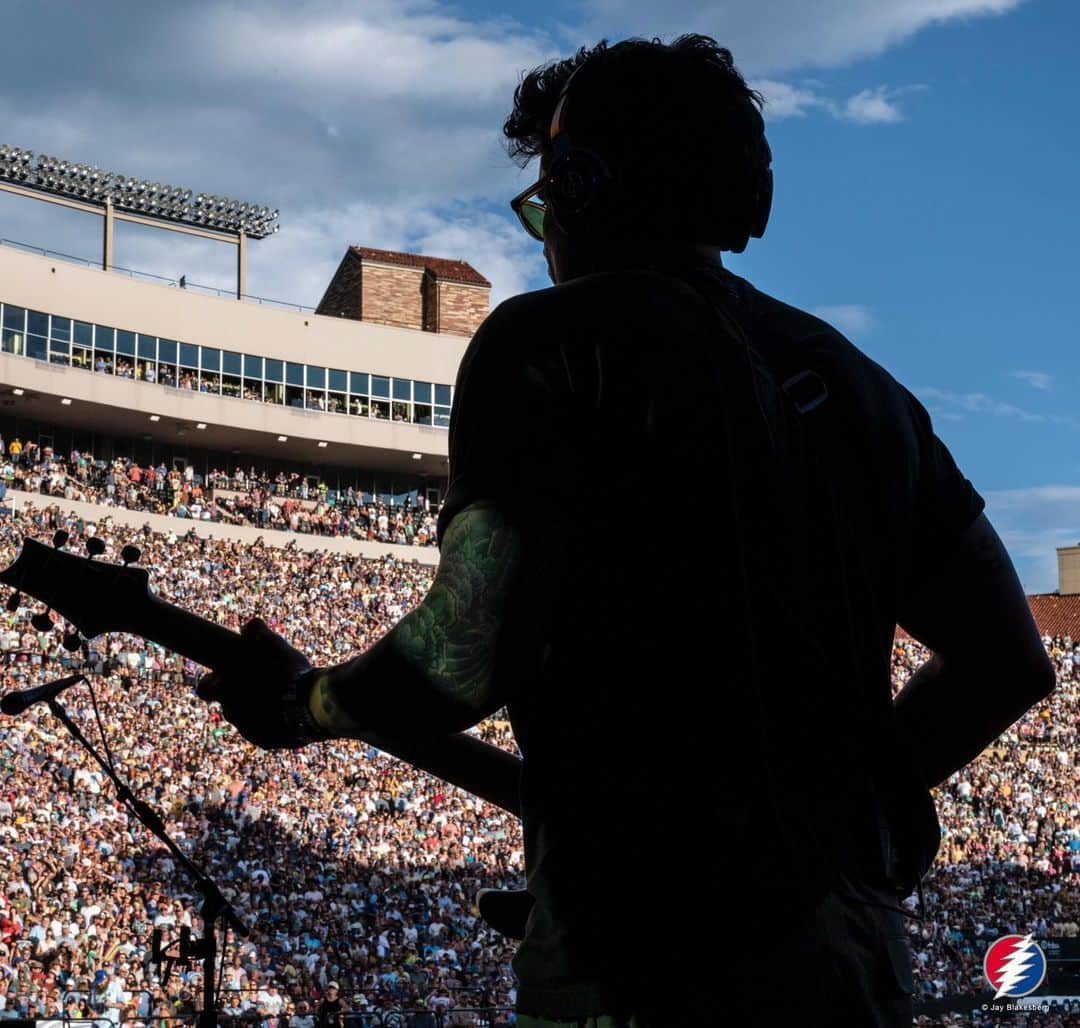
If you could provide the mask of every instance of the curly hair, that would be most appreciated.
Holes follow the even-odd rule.
[[[578,146],[586,146],[600,154],[613,171],[619,202],[608,204],[593,231],[607,236],[702,241],[739,249],[745,244],[745,226],[762,172],[772,161],[761,115],[763,96],[749,87],[733,63],[731,52],[703,34],[686,34],[665,45],[660,39],[630,39],[611,45],[605,40],[566,59],[543,65],[524,75],[514,93],[514,106],[503,127],[510,156],[522,167],[535,157],[551,158],[549,130],[556,103],[569,77],[580,68],[566,110],[566,129]]]

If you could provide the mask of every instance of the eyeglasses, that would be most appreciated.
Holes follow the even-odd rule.
[[[542,242],[544,238],[544,220],[547,208],[542,199],[535,199],[541,195],[547,179],[542,178],[513,198],[510,202],[511,208],[517,216],[524,230],[533,238]]]

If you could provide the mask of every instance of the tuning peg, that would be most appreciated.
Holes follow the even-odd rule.
[[[106,546],[104,540],[96,536],[88,538],[86,545],[86,549],[91,558],[99,556],[105,552]]]
[[[65,632],[63,636],[62,643],[64,649],[69,652],[74,652],[80,649],[82,642],[82,638],[80,634],[76,629],[72,631]]]
[[[121,560],[125,566],[132,564],[138,561],[141,555],[141,550],[135,546],[130,544],[123,547],[121,554]]]
[[[47,632],[53,629],[54,623],[47,610],[36,614],[31,619],[32,626],[39,632]]]
[[[21,604],[22,600],[21,593],[15,590],[6,602],[6,611],[13,612],[17,611]]]
[[[69,538],[69,534],[66,530],[60,529],[55,532],[52,540],[53,546],[57,549],[62,549],[66,544]]]

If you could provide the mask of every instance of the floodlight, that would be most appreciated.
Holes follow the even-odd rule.
[[[0,181],[23,182],[51,192],[136,211],[145,211],[165,220],[208,226],[230,233],[243,232],[261,239],[278,229],[272,222],[278,218],[278,211],[254,204],[211,194],[194,194],[191,190],[158,181],[140,180],[82,162],[63,160],[53,155],[41,154],[35,159],[34,152],[5,143],[0,145]]]

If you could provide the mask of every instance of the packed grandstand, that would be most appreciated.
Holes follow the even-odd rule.
[[[471,332],[487,310],[487,282],[464,263],[351,246],[316,312],[279,310],[145,282],[0,246],[0,494],[0,567],[11,562],[24,535],[48,540],[62,526],[78,552],[92,535],[107,542],[106,561],[135,541],[159,596],[235,629],[256,613],[319,664],[336,663],[367,647],[423,598],[432,581],[437,518],[446,485],[447,431],[454,375]],[[95,642],[105,670],[95,681],[98,708],[117,767],[138,795],[160,810],[186,852],[218,880],[253,932],[225,951],[223,1013],[266,1028],[311,1028],[317,1024],[445,1026],[513,1024],[512,945],[478,918],[476,890],[522,883],[520,824],[508,814],[357,741],[268,754],[251,748],[215,711],[193,697],[197,666],[138,638],[114,633]],[[202,1001],[197,970],[164,979],[149,961],[152,929],[202,928],[191,883],[163,847],[128,817],[100,773],[42,706],[0,726],[0,1017],[95,1017],[142,1026],[192,1017]],[[1003,1016],[953,1010],[959,997],[985,994],[982,959],[989,943],[1004,934],[1032,932],[1080,960],[1080,781],[1075,764],[1080,723],[1080,615],[1055,609],[1052,633],[1044,639],[1058,672],[1058,689],[936,793],[944,838],[938,860],[908,921],[922,1024],[1008,1024]],[[27,599],[0,616],[3,692],[56,679],[70,661],[59,630],[40,632],[30,621],[41,605]],[[929,654],[901,633],[892,656],[896,689]],[[63,702],[87,730],[95,724],[91,695],[80,685]],[[509,726],[495,719],[477,729],[490,741],[513,747]],[[1020,1024],[1080,1025],[1080,1014],[1057,1010]]]
[[[30,439],[25,444],[16,434],[6,446],[7,457],[0,466],[0,480],[5,486],[35,494],[169,516],[281,531],[359,539],[406,546],[436,546],[437,513],[427,496],[407,492],[396,506],[350,485],[343,489],[332,489],[321,479],[314,481],[300,471],[280,471],[272,475],[265,469],[234,467],[231,473],[212,467],[205,476],[195,472],[193,464],[144,466],[129,456],[97,461],[92,454],[75,450],[59,455],[50,444],[42,446]],[[0,454],[6,450],[0,434]]]
[[[108,671],[97,680],[97,701],[117,766],[138,794],[162,810],[186,852],[215,876],[254,931],[225,955],[225,1011],[267,1024],[308,1024],[331,996],[359,1024],[404,1023],[435,1025],[513,1023],[512,945],[480,921],[474,903],[477,888],[519,884],[523,865],[519,824],[510,815],[357,742],[329,743],[295,752],[265,754],[248,745],[213,710],[194,698],[195,665],[138,638],[114,633],[97,641]],[[161,982],[147,962],[153,926],[201,925],[190,882],[160,845],[122,811],[109,785],[42,706],[0,725],[0,867],[4,898],[0,918],[0,1003],[6,1016],[96,1016],[142,1024],[195,1011],[200,996],[197,971]],[[930,1002],[983,992],[982,961],[987,945],[1002,934],[1035,932],[1041,940],[1080,938],[1080,803],[1075,758],[1080,720],[1080,640],[1046,638],[1058,675],[1058,690],[936,793],[944,837],[937,864],[925,883],[926,918],[908,921],[920,1000]],[[332,663],[369,645],[421,599],[431,582],[431,569],[413,562],[197,538],[178,529],[171,535],[114,528],[107,510],[92,524],[45,505],[7,515],[0,525],[0,561],[10,563],[24,534],[48,540],[60,526],[71,532],[74,551],[93,533],[106,541],[110,560],[124,543],[137,542],[160,596],[235,628],[257,613],[319,663]],[[3,691],[31,686],[60,675],[68,659],[59,630],[41,633],[28,620],[41,606],[27,599],[2,619]],[[897,639],[892,669],[897,689],[929,654],[911,639]],[[64,700],[72,714],[88,728],[94,723],[90,696],[81,686]],[[493,720],[479,729],[488,739],[512,747],[508,726]],[[979,1024],[965,1016],[938,1012],[922,1023]]]

